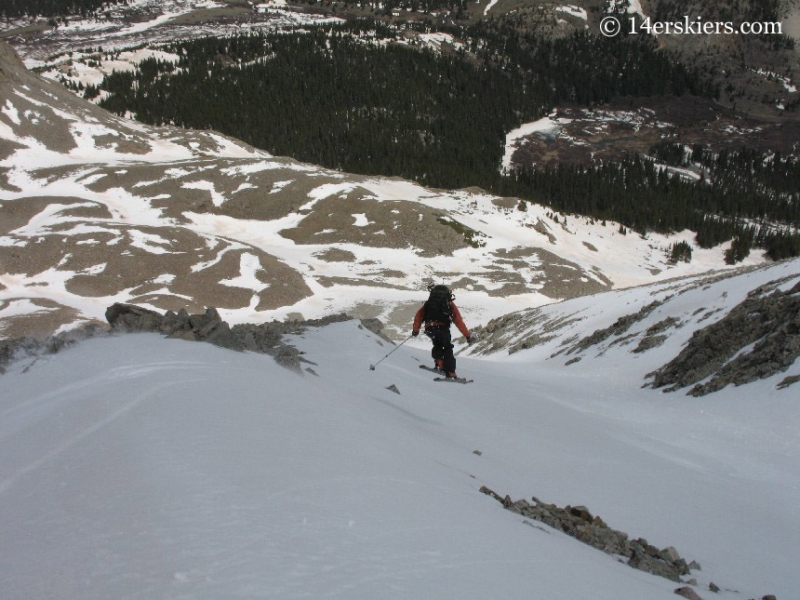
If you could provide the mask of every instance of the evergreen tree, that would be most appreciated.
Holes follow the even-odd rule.
[[[86,16],[93,14],[100,9],[109,6],[126,1],[124,0],[3,0],[0,4],[0,17],[11,19],[26,16],[33,17],[37,16],[46,17],[77,15]]]

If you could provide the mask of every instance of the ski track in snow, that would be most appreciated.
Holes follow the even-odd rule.
[[[10,476],[0,482],[0,497],[7,493],[22,479],[30,475],[56,457],[61,455],[69,449],[134,409],[138,404],[175,385],[174,383],[168,382],[154,388],[131,400],[107,417],[76,433],[41,457],[26,465]],[[95,381],[82,382],[77,388],[90,389],[99,382]],[[156,372],[158,368],[143,369],[139,367],[132,370],[138,374]],[[4,420],[15,415],[1,414],[0,419]],[[54,396],[58,397],[64,394],[66,390],[59,390]],[[108,376],[116,379],[119,375],[113,373]],[[5,434],[0,433],[0,438]]]

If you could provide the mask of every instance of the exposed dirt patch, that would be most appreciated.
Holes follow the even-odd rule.
[[[29,337],[40,339],[44,338],[63,327],[69,326],[74,327],[76,322],[80,320],[80,314],[76,309],[62,305],[50,300],[39,298],[15,298],[5,301],[0,301],[0,311],[6,308],[10,302],[19,301],[26,301],[41,307],[41,311],[13,317],[5,318],[0,322],[0,338],[13,339],[11,338]]]
[[[252,220],[270,220],[279,219],[297,211],[309,201],[309,194],[318,187],[338,180],[323,175],[310,178],[303,167],[299,167],[284,159],[267,160],[263,159],[251,160],[212,159],[188,161],[179,164],[155,165],[130,165],[123,169],[103,168],[94,172],[97,177],[89,186],[93,191],[104,192],[114,188],[123,188],[143,197],[153,198],[150,205],[161,210],[165,216],[180,222],[187,221],[184,212],[207,213]]]
[[[376,273],[375,272],[375,276],[381,278],[403,278],[407,275],[403,272],[398,270],[384,270]]]
[[[240,7],[230,6],[225,8],[196,9],[187,14],[179,16],[171,20],[171,24],[178,26],[181,25],[194,25],[212,23],[238,22],[252,18],[253,10],[248,6]]]
[[[23,62],[11,46],[4,42],[0,42],[0,86],[11,81],[17,81],[25,74],[27,74],[27,69]]]
[[[12,156],[16,150],[23,148],[23,145],[4,139],[0,139],[0,160],[4,160]],[[15,190],[17,189],[8,182],[6,173],[10,170],[6,167],[2,167],[0,170],[0,187],[11,190]]]
[[[493,254],[498,258],[492,264],[498,268],[491,275],[492,281],[504,284],[500,289],[488,291],[491,296],[502,296],[511,293],[519,294],[537,291],[551,298],[564,299],[607,291],[612,288],[612,282],[598,273],[595,278],[590,277],[577,265],[541,248],[516,248],[509,251],[499,251]]]
[[[330,248],[312,255],[319,259],[328,262],[343,262],[354,263],[357,259],[353,253],[349,251],[337,248]]]
[[[15,136],[21,139],[28,137],[33,138],[49,150],[66,153],[76,147],[69,122],[55,112],[47,103],[46,96],[40,100],[21,96],[15,92],[15,88],[10,81],[0,82],[0,104],[13,106],[18,115],[19,122],[12,122],[5,119],[6,124],[10,126]],[[56,88],[59,94],[73,95],[62,88]],[[0,41],[0,47],[6,46]],[[31,90],[32,96],[37,94]]]
[[[366,279],[361,279],[341,277],[329,277],[321,276],[316,279],[317,282],[324,287],[329,288],[336,285],[353,286],[361,286],[373,288],[377,287],[381,288],[400,289],[396,286],[389,283]]]
[[[18,228],[28,224],[33,217],[46,209],[49,205],[57,203],[61,204],[86,203],[82,199],[62,198],[55,199],[51,198],[29,197],[22,200],[8,200],[0,201],[0,235],[5,235]]]
[[[114,132],[103,135],[93,136],[95,146],[99,149],[112,149],[120,153],[126,154],[143,155],[152,151],[152,146],[145,140],[132,135],[119,132]]]
[[[232,309],[248,307],[255,302],[256,310],[268,310],[295,303],[311,293],[300,274],[264,251],[217,239],[213,245],[204,237],[190,231],[178,228],[129,227],[121,225],[108,226],[87,221],[84,233],[60,233],[57,229],[37,236],[35,241],[19,237],[19,246],[0,247],[0,261],[7,273],[40,274],[48,271],[64,273],[68,278],[65,285],[68,292],[87,297],[110,297],[125,291],[141,302],[153,300],[160,306],[173,309],[188,306],[215,306]],[[249,264],[256,280],[237,285],[235,281],[241,276],[244,263]],[[64,227],[68,231],[82,223],[67,223]],[[48,275],[40,283],[45,286],[52,276]],[[43,200],[37,208],[47,205]]]
[[[322,244],[355,243],[370,247],[393,248],[419,248],[421,256],[449,255],[459,248],[466,247],[464,237],[452,228],[440,222],[441,213],[420,204],[404,201],[378,201],[369,199],[367,190],[357,188],[349,193],[327,198],[317,203],[313,212],[304,218],[297,227],[280,231],[281,235],[300,244]]]

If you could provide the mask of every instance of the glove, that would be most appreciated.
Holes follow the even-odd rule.
[[[419,335],[419,331],[412,331],[412,337],[417,337]]]
[[[468,344],[470,345],[478,341],[478,337],[476,333],[471,333],[469,337],[467,339]]]

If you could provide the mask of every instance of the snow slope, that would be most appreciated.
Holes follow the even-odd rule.
[[[786,392],[775,391],[776,378],[696,399],[642,389],[637,367],[609,372],[605,362],[587,358],[579,371],[517,353],[509,360],[459,358],[459,370],[477,380],[469,386],[436,383],[417,365],[430,361],[427,349],[403,347],[369,371],[392,348],[352,320],[292,337],[313,369],[300,374],[280,367],[269,357],[141,334],[89,340],[66,352],[14,363],[0,381],[0,585],[4,598],[302,598],[460,598],[669,599],[677,583],[645,574],[556,531],[528,523],[478,491],[483,484],[503,495],[588,507],[610,525],[662,548],[673,544],[687,560],[698,560],[703,569],[692,573],[704,598],[711,580],[722,588],[719,598],[792,597],[800,587],[794,552],[800,531],[799,406]],[[595,304],[616,300],[611,294],[595,298]]]

